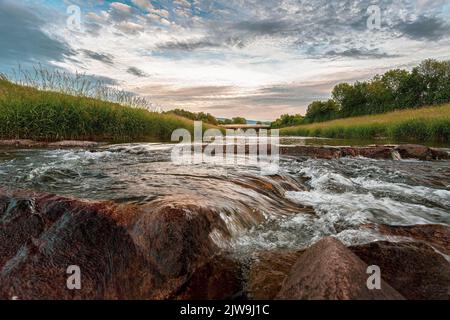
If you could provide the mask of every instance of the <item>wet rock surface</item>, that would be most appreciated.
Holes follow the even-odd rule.
[[[386,300],[395,299],[404,299],[401,295],[387,283],[382,281],[381,286],[381,290],[370,290],[367,286],[367,265],[340,242],[333,238],[329,237],[323,239],[305,251],[295,263],[276,298],[290,300],[304,299],[309,300],[370,300],[379,299]]]
[[[0,147],[5,147],[28,148],[37,148],[41,147],[56,148],[75,148],[73,147],[86,148],[98,147],[105,144],[91,141],[66,140],[54,142],[36,141],[32,140],[20,139],[14,139],[12,140],[0,140]]]
[[[379,226],[378,231],[391,235],[409,237],[421,242],[378,242],[346,248],[338,239],[327,237],[305,250],[260,251],[253,254],[247,275],[244,278],[242,262],[218,246],[218,241],[227,241],[232,235],[215,210],[192,198],[164,198],[144,206],[122,205],[111,202],[91,202],[26,191],[8,191],[0,188],[0,298],[41,299],[181,299],[185,300],[228,299],[244,296],[253,299],[449,299],[450,263],[434,249],[448,250],[448,227],[437,225],[402,227]],[[366,286],[368,265],[380,266],[383,281],[381,290],[369,290]],[[73,265],[81,267],[82,290],[68,290],[67,285],[67,268]]]
[[[382,278],[386,281],[406,298],[412,300],[435,299],[450,300],[450,264],[443,256],[437,253],[428,245],[421,243],[403,243],[376,242],[365,245],[349,248],[365,262],[370,265],[376,265],[380,267]]]
[[[292,156],[302,156],[323,159],[332,159],[346,157],[364,157],[374,159],[394,160],[405,159],[414,159],[426,161],[437,160],[441,160],[450,159],[447,151],[435,149],[420,145],[402,145],[398,146],[381,146],[359,147],[340,147],[318,146],[280,146],[280,154]]]
[[[281,289],[283,282],[287,278],[292,267],[301,255],[302,255],[303,251],[263,251],[255,253],[249,270],[246,290],[248,298],[259,300],[271,300],[275,298],[277,294]]]
[[[404,226],[375,225],[367,225],[366,228],[374,229],[384,235],[403,237],[410,238],[417,241],[423,242],[431,246],[442,253],[450,256],[450,227],[442,225],[426,225]]]
[[[144,208],[117,205],[109,202],[88,202],[42,194],[0,190],[0,297],[4,299],[15,297],[22,299],[149,299],[186,298],[225,299],[240,291],[239,276],[233,261],[220,254],[221,250],[215,245],[209,235],[214,225],[214,219],[207,209],[190,205],[178,205],[172,202],[169,206],[159,205]],[[68,290],[66,284],[68,267],[74,265],[81,267],[82,290]],[[221,284],[225,278],[227,285]]]

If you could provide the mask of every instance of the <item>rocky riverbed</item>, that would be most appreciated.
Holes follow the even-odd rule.
[[[0,149],[0,299],[41,299],[450,299],[450,161],[446,160],[447,150],[416,146],[373,146],[362,148],[299,146],[281,147],[280,171],[277,175],[263,176],[255,167],[224,167],[210,164],[174,165],[170,160],[171,145],[154,144],[66,146],[57,147],[9,148]],[[67,268],[72,265],[81,267],[82,290],[67,290]],[[366,284],[368,266],[379,265],[382,277],[381,290],[369,290]]]

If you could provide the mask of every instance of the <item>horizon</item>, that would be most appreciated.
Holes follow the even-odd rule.
[[[283,114],[305,114],[306,108],[311,101],[329,98],[333,87],[340,82],[362,81],[393,68],[410,68],[428,57],[440,60],[450,59],[450,4],[444,0],[390,1],[374,1],[316,1],[312,3],[301,0],[261,1],[214,1],[186,0],[164,1],[133,0],[125,1],[76,1],[35,0],[19,3],[9,0],[0,0],[0,28],[9,31],[0,33],[0,72],[10,73],[18,65],[29,68],[39,62],[47,68],[60,68],[70,72],[81,71],[132,92],[146,97],[165,111],[178,108],[194,112],[209,113],[220,119],[240,116],[256,121],[271,121]]]

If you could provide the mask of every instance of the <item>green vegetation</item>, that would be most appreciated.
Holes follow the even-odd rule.
[[[192,130],[193,124],[190,120],[171,114],[162,114],[150,111],[144,108],[137,108],[84,96],[80,94],[74,95],[53,91],[41,90],[28,86],[13,84],[4,77],[0,77],[0,139],[27,139],[51,141],[64,140],[121,141],[169,141],[173,130],[180,128],[187,128]]]
[[[287,127],[295,126],[300,125],[305,123],[304,121],[304,117],[298,114],[296,115],[283,114],[281,117],[271,124],[272,129],[277,129]]]
[[[241,124],[247,124],[247,120],[245,118],[241,117],[234,117],[236,118],[220,120],[219,123],[219,124],[224,125]]]
[[[212,115],[208,113],[202,113],[204,112],[196,113],[191,112],[181,109],[175,109],[164,113],[168,114],[172,114],[189,119],[195,121],[201,121],[208,124],[214,125],[218,125],[219,121]]]
[[[364,115],[380,114],[396,110],[417,108],[450,102],[450,61],[438,61],[430,59],[425,61],[410,71],[397,69],[389,71],[382,75],[378,75],[369,81],[352,83],[341,83],[336,85],[332,92],[332,99],[325,101],[314,101],[308,107],[305,117],[284,115],[273,123],[273,128],[279,128],[328,121],[334,119],[346,118]],[[294,116],[294,120],[288,118]]]
[[[363,139],[386,138],[399,141],[435,141],[446,142],[450,141],[450,104],[446,104],[438,106],[428,107],[417,109],[400,110],[378,115],[372,115],[333,120],[332,121],[309,124],[281,129],[280,134],[286,136],[312,136],[332,138]]]

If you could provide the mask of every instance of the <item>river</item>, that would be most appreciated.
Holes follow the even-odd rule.
[[[317,159],[302,157],[281,157],[279,174],[271,176],[262,176],[258,167],[240,166],[223,166],[215,164],[177,165],[171,162],[171,144],[121,144],[90,149],[0,149],[0,186],[16,189],[28,189],[93,200],[111,200],[119,203],[146,204],[163,197],[172,196],[198,201],[219,213],[233,236],[232,241],[224,241],[218,237],[214,240],[219,244],[240,253],[261,249],[294,249],[305,248],[326,236],[333,235],[348,245],[359,244],[385,239],[396,240],[364,227],[369,224],[405,225],[434,224],[450,225],[450,161],[376,160],[363,158]]]

